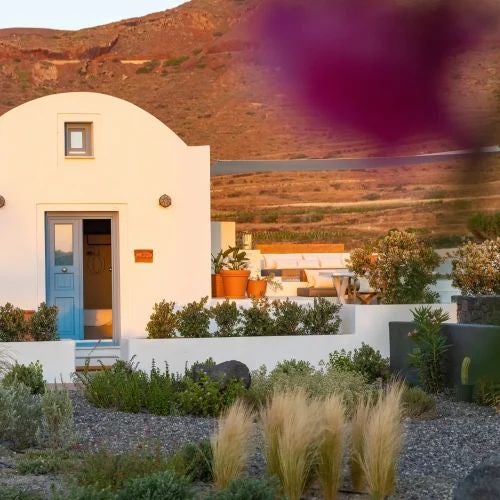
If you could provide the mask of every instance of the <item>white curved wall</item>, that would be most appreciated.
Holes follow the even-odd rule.
[[[0,117],[0,194],[6,198],[6,205],[0,209],[0,305],[8,301],[26,309],[33,309],[45,299],[45,236],[44,217],[46,212],[81,212],[92,211],[117,212],[119,217],[120,307],[121,336],[142,335],[153,304],[163,298],[183,303],[210,294],[210,169],[209,150],[207,146],[189,147],[169,129],[150,114],[125,101],[101,94],[85,93],[67,93],[44,97],[18,107]],[[92,121],[94,125],[94,159],[65,159],[64,154],[64,122]],[[133,249],[150,248],[154,250],[154,264],[134,263]],[[172,197],[173,205],[165,210],[158,205],[158,198],[164,192]]]

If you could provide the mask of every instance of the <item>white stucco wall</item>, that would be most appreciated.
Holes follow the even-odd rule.
[[[0,305],[8,301],[25,309],[33,309],[46,298],[45,281],[45,212],[82,212],[93,211],[118,213],[119,237],[119,309],[121,336],[134,336],[143,331],[154,303],[164,298],[182,303],[210,294],[210,173],[209,150],[207,146],[189,147],[159,120],[132,104],[110,96],[92,93],[67,93],[43,97],[20,106],[0,117],[0,194],[6,198],[6,204],[0,211]],[[94,123],[94,159],[65,159],[64,154],[64,122],[82,122]],[[154,264],[135,264],[133,249],[154,249]],[[172,197],[172,206],[166,209],[159,207],[158,200],[163,193]]]

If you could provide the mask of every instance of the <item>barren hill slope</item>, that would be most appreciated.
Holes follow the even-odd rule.
[[[256,45],[248,35],[249,19],[262,0],[194,0],[177,8],[139,18],[125,20],[103,26],[73,32],[37,29],[0,29],[0,114],[28,100],[55,92],[78,91],[93,91],[111,94],[131,101],[155,115],[190,144],[211,144],[213,159],[326,157],[370,154],[374,150],[368,141],[348,133],[323,128],[314,118],[294,115],[295,105],[282,93],[268,90],[268,83],[275,78],[274,69],[260,64]],[[479,90],[483,96],[481,107],[491,109],[498,106],[500,63],[497,40],[492,40],[473,53],[465,54],[457,59],[452,75],[456,97],[463,103],[463,111],[474,120],[476,111],[469,104],[470,89]],[[416,141],[403,147],[406,152],[417,152],[447,148],[447,143],[432,140]]]

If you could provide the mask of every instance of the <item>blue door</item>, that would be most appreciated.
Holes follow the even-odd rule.
[[[58,332],[61,339],[70,339],[79,340],[83,339],[82,261],[82,220],[77,218],[52,216],[48,215],[46,220],[47,238],[46,266],[47,286],[47,302],[52,305],[56,305],[58,309]]]

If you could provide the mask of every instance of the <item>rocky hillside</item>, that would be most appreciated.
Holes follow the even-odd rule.
[[[249,21],[262,0],[194,0],[177,8],[139,18],[130,19],[103,26],[73,32],[37,29],[0,29],[0,114],[24,102],[53,92],[90,91],[107,93],[133,102],[159,118],[190,144],[211,144],[213,159],[288,158],[367,155],[373,152],[372,145],[365,139],[320,127],[314,117],[296,116],[294,102],[268,84],[275,79],[274,69],[259,63],[258,47],[249,34]],[[481,109],[497,109],[500,89],[500,64],[497,41],[492,40],[473,53],[464,54],[453,64],[453,99],[460,99],[464,113],[473,120],[478,107],[470,103],[471,88],[481,93]],[[434,140],[420,141],[403,146],[404,152],[417,152],[447,148],[447,144]]]

